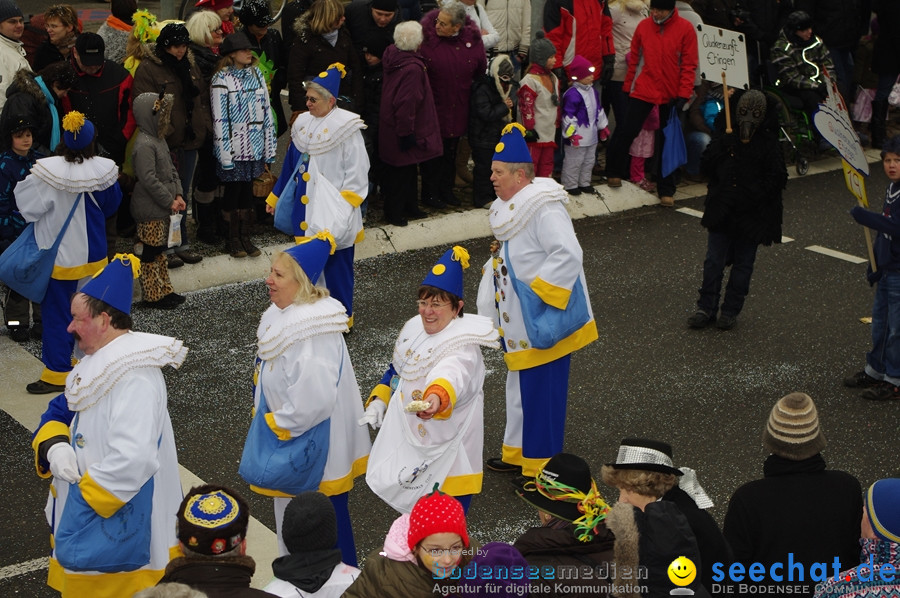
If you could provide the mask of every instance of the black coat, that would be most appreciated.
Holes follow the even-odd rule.
[[[250,556],[235,556],[233,557],[194,557],[190,558],[182,557],[175,558],[167,565],[164,576],[159,583],[175,582],[184,584],[203,592],[210,598],[271,598],[272,594],[250,587],[251,579],[255,569],[255,563]]]
[[[871,9],[871,0],[795,0],[795,9],[805,11],[813,17],[813,32],[824,41],[826,46],[830,49],[846,49],[855,50],[861,36],[868,32]]]
[[[880,74],[895,74],[900,72],[900,3],[895,0],[876,0],[874,8],[878,18],[879,30],[879,35],[875,42],[871,68],[873,72]]]
[[[132,115],[132,77],[124,67],[109,60],[105,61],[99,73],[92,75],[82,72],[72,60],[77,77],[75,85],[68,91],[67,98],[63,100],[62,104],[82,113],[95,124],[97,132],[97,142],[104,152],[120,166],[124,163],[127,142],[134,130],[134,123]]]
[[[297,36],[291,48],[288,61],[288,76],[287,80],[290,106],[293,111],[306,111],[304,82],[313,79],[335,62],[345,65],[346,75],[340,82],[339,95],[348,98],[349,102],[339,99],[338,106],[360,114],[363,98],[363,86],[359,60],[346,27],[341,27],[334,47],[323,36],[312,34],[303,24],[303,20],[299,20],[295,29]]]
[[[499,142],[503,127],[510,122],[515,122],[518,83],[511,82],[511,89],[508,97],[513,100],[512,120],[504,119],[510,112],[496,86],[495,79],[489,74],[485,74],[473,84],[470,101],[469,125],[468,130],[469,142],[472,147],[485,147],[492,148]]]
[[[0,114],[0,122],[5,123],[12,122],[16,118],[21,118],[35,125],[33,132],[35,150],[45,155],[52,155],[55,149],[50,147],[53,118],[51,112],[51,106],[36,81],[36,74],[21,68],[16,74],[12,82],[6,91],[7,99]],[[58,112],[59,118],[59,134],[62,135],[61,125],[63,113],[59,99],[55,97],[54,92],[50,89],[54,99],[53,106]]]

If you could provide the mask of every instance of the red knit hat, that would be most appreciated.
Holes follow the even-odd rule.
[[[442,533],[455,533],[460,536],[465,547],[469,547],[469,538],[467,533],[465,515],[462,504],[455,498],[439,491],[436,483],[433,492],[420,498],[413,507],[409,521],[408,544],[411,551],[415,550],[416,545],[423,539],[433,534]]]

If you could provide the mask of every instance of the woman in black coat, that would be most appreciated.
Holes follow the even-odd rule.
[[[268,0],[246,0],[243,4],[239,14],[243,32],[250,41],[251,49],[260,61],[260,66],[268,78],[268,65],[271,63],[272,75],[269,81],[270,101],[275,113],[277,130],[277,136],[282,135],[287,129],[287,123],[281,98],[281,92],[287,84],[287,55],[284,51],[281,33],[276,29],[270,27],[272,22]],[[266,65],[262,62],[264,55]]]

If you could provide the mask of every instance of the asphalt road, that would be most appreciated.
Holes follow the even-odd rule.
[[[622,437],[641,436],[665,440],[674,446],[676,465],[696,468],[701,483],[717,505],[711,511],[721,522],[731,492],[743,482],[760,476],[764,452],[759,437],[773,401],[792,391],[807,391],[815,400],[829,445],[824,454],[830,466],[854,473],[865,486],[879,478],[900,475],[896,457],[900,404],[869,404],[841,385],[841,377],[862,367],[871,330],[858,319],[869,314],[873,293],[864,280],[865,266],[808,250],[816,245],[854,256],[866,255],[861,230],[846,213],[854,203],[839,172],[792,179],[786,192],[784,234],[793,241],[760,249],[750,295],[735,330],[689,330],[684,322],[694,309],[706,237],[697,217],[681,211],[650,207],[575,222],[584,253],[588,284],[601,339],[575,355],[572,363],[566,450],[585,457],[595,470],[613,459]],[[246,493],[255,517],[274,530],[271,503],[251,494],[236,470],[248,424],[255,327],[268,302],[262,280],[189,293],[187,304],[168,314],[135,309],[136,329],[178,336],[192,349],[181,371],[166,371],[180,464],[204,480],[226,484]],[[42,569],[16,575],[48,554],[48,543],[43,511],[48,486],[34,475],[29,430],[0,410],[0,554],[0,596],[50,596]],[[356,328],[347,341],[363,394],[376,383],[388,362],[395,336],[404,321],[416,313],[413,304],[417,285],[444,248],[435,247],[363,260],[357,263]],[[483,492],[473,500],[469,516],[470,533],[480,541],[511,540],[536,521],[536,513],[513,495],[506,475],[486,472]],[[369,491],[360,478],[350,500],[360,558],[379,546],[395,514]],[[485,457],[498,454],[503,432],[505,370],[499,353],[486,352]],[[474,265],[466,274],[466,296],[473,310],[479,267],[488,256],[489,239],[466,241]],[[876,163],[867,184],[874,203],[879,205],[886,179]],[[679,202],[678,209],[702,210],[702,198]],[[602,487],[606,498],[614,501],[616,492]],[[261,278],[267,265],[260,261]]]

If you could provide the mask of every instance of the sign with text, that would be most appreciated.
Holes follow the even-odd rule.
[[[868,207],[868,202],[863,175],[852,166],[844,159],[842,159],[842,167],[846,184],[848,189],[857,199],[863,207]]]
[[[869,165],[858,136],[852,124],[847,107],[837,88],[836,81],[832,79],[827,71],[823,70],[823,75],[826,81],[827,97],[824,103],[819,104],[819,109],[814,116],[814,123],[816,128],[825,140],[833,146],[841,156],[847,162],[855,169],[865,175],[869,175]]]
[[[745,39],[744,35],[738,32],[699,24],[697,28],[698,52],[699,59],[698,69],[702,78],[720,83],[724,71],[728,86],[743,89],[749,89],[748,66]]]

